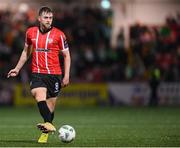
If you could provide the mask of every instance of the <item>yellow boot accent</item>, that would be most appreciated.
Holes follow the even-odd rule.
[[[48,137],[48,133],[42,133],[39,138],[38,141],[38,143],[47,143]]]

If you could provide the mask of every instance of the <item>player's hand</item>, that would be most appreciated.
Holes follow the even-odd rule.
[[[65,77],[64,77],[61,83],[61,87],[66,87],[69,83],[69,78]]]
[[[18,75],[19,71],[18,69],[13,69],[11,70],[10,70],[7,76],[7,78],[12,77],[14,77]]]

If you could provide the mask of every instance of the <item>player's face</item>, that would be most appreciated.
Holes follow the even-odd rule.
[[[43,12],[39,17],[38,19],[41,25],[47,29],[51,27],[52,22],[53,18],[53,14],[51,13],[49,13]]]

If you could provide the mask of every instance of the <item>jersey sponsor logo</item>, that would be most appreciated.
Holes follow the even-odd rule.
[[[49,49],[41,48],[36,49],[37,52],[49,52]]]

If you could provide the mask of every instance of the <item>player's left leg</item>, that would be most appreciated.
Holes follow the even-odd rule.
[[[51,113],[51,124],[54,118],[54,112],[56,104],[57,98],[58,100],[58,95],[61,89],[61,76],[59,75],[49,75],[47,81],[46,79],[46,84],[48,88],[47,91],[47,97],[46,102],[49,109]]]

